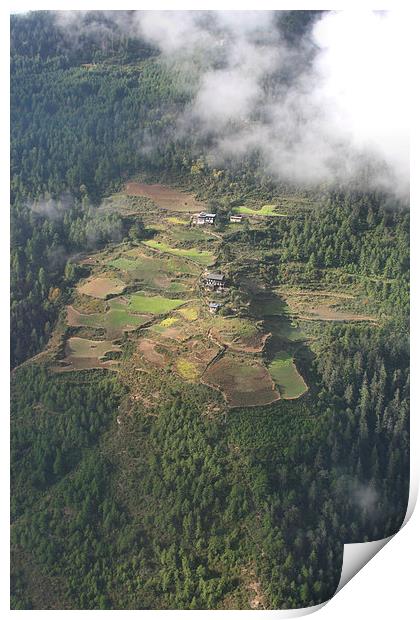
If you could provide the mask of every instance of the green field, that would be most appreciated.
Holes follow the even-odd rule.
[[[214,237],[207,232],[199,228],[190,228],[183,226],[184,227],[172,228],[167,232],[170,232],[170,236],[176,240],[182,242],[196,242],[214,240]]]
[[[68,307],[67,314],[67,321],[70,326],[82,327],[101,328],[105,329],[109,338],[116,338],[122,335],[123,331],[130,331],[138,327],[148,321],[150,317],[146,316],[130,314],[128,307],[123,305],[116,300],[110,303],[110,310],[105,313],[85,314],[79,312],[72,307]]]
[[[129,310],[149,314],[165,314],[186,303],[186,300],[172,299],[157,295],[158,296],[147,296],[140,292],[139,293],[135,293],[129,296]]]
[[[160,251],[189,259],[206,266],[213,264],[215,258],[212,253],[205,250],[201,251],[195,248],[184,249],[182,248],[175,248],[170,246],[163,242],[152,240],[148,240],[143,242],[147,246]]]
[[[306,392],[308,389],[303,379],[296,368],[292,355],[285,351],[281,351],[276,354],[274,359],[269,366],[269,371],[273,379],[279,388],[282,396],[285,399],[292,399],[297,398]]]
[[[120,270],[127,271],[135,270],[142,262],[137,260],[123,257],[118,258],[108,262],[108,265],[115,268]]]
[[[235,213],[246,215],[257,216],[269,216],[282,217],[286,217],[286,214],[280,213],[276,210],[278,205],[264,205],[259,209],[253,209],[248,207],[242,206],[234,208]]]

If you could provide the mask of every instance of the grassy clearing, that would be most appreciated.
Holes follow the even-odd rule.
[[[205,250],[201,251],[196,248],[191,248],[187,249],[181,248],[175,248],[168,245],[164,242],[157,241],[152,239],[142,242],[149,247],[162,252],[171,254],[185,258],[206,266],[210,265],[215,261],[215,256],[210,252]]]
[[[184,308],[180,308],[178,311],[183,317],[189,321],[195,321],[197,320],[199,316],[199,312],[197,308],[195,307],[186,307]]]
[[[173,216],[167,218],[167,222],[168,222],[175,225],[188,225],[189,223],[189,221]]]
[[[187,242],[214,241],[214,237],[200,228],[188,228],[184,227],[182,228],[175,228],[170,230],[170,236],[176,240],[176,241]]]
[[[160,333],[163,333],[174,325],[178,322],[179,322],[179,319],[175,317],[167,317],[158,324],[152,326],[153,331]]]
[[[119,257],[121,258],[114,259],[108,262],[109,266],[119,270],[126,271],[131,271],[137,269],[141,265],[141,261],[123,257]]]
[[[364,321],[373,322],[377,321],[377,317],[355,311],[351,307],[358,301],[355,296],[344,293],[325,291],[311,291],[297,290],[283,293],[293,313],[305,320],[335,321],[339,322],[346,321]]]
[[[284,399],[294,399],[299,397],[306,392],[308,388],[296,367],[292,355],[285,351],[281,351],[276,354],[274,359],[269,366],[269,371],[273,379],[280,390],[281,394]]]
[[[243,215],[260,216],[286,217],[287,215],[283,213],[279,213],[276,209],[277,209],[277,205],[264,205],[259,209],[253,209],[245,206],[241,206],[234,209],[235,212]]]
[[[199,377],[199,372],[195,365],[190,361],[184,358],[180,358],[176,360],[175,366],[178,372],[183,378],[189,381],[196,381]]]
[[[149,314],[164,314],[173,310],[186,303],[185,300],[173,299],[167,298],[159,295],[153,296],[147,296],[140,292],[130,295],[128,304],[131,311]]]
[[[105,299],[112,294],[121,294],[126,287],[126,284],[118,278],[96,277],[77,288],[78,292],[89,296],[101,299]]]

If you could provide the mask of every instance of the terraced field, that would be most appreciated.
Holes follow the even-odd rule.
[[[206,250],[200,250],[196,248],[183,248],[171,247],[165,242],[152,239],[143,242],[144,244],[153,249],[158,250],[161,252],[176,255],[191,260],[204,266],[208,266],[214,263],[216,257],[212,253]]]
[[[71,337],[67,342],[65,348],[65,357],[58,365],[54,367],[54,372],[63,372],[96,368],[105,368],[112,369],[118,366],[118,362],[113,360],[104,361],[104,356],[110,352],[119,352],[122,348],[109,341],[100,341],[92,340],[76,337]]]
[[[220,390],[224,395],[230,407],[241,407],[262,406],[276,401],[280,399],[280,394],[274,385],[269,373],[263,364],[259,362],[245,360],[239,357],[226,355],[209,367],[204,374],[202,378],[203,382]]]
[[[126,284],[121,280],[117,278],[101,277],[95,277],[78,287],[78,291],[83,294],[101,299],[106,299],[109,295],[113,295],[122,293],[126,287]]]
[[[96,329],[104,329],[107,337],[112,340],[121,337],[124,332],[128,332],[133,330],[144,324],[151,319],[149,315],[131,314],[126,307],[115,306],[110,308],[106,313],[87,314],[79,312],[71,306],[67,306],[67,325],[75,327],[88,327]]]
[[[269,365],[269,371],[273,379],[281,394],[282,398],[287,399],[294,399],[300,397],[306,392],[308,388],[302,377],[296,368],[293,357],[291,354],[285,351],[279,351],[273,360]]]
[[[179,190],[175,188],[159,184],[149,184],[132,181],[125,185],[124,193],[129,196],[142,196],[150,199],[159,207],[166,210],[180,212],[194,212],[204,210],[205,204],[195,199],[193,195]]]
[[[141,292],[131,294],[128,298],[128,306],[131,311],[149,314],[165,314],[186,303],[186,300],[172,299],[158,295],[152,296],[148,296]],[[121,302],[115,302],[111,307],[119,309]]]
[[[272,205],[266,204],[268,205],[264,205],[259,209],[254,209],[245,206],[241,206],[234,208],[235,213],[252,216],[261,216],[282,217],[286,217],[286,214],[282,213],[277,210],[278,209],[277,205]]]

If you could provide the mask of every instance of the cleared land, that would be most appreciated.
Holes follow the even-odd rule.
[[[138,349],[144,359],[154,365],[160,368],[164,368],[168,364],[169,356],[165,353],[161,351],[166,351],[158,343],[152,340],[146,338],[140,340],[138,344]],[[160,351],[156,350],[159,346]]]
[[[198,319],[199,315],[199,310],[196,306],[192,306],[190,307],[180,308],[178,311],[186,320],[191,321],[195,321]]]
[[[181,227],[173,228],[170,229],[170,236],[177,241],[182,242],[191,242],[210,241],[214,241],[215,237],[204,230],[200,228],[191,228],[184,226]]]
[[[299,373],[295,365],[292,355],[285,351],[279,351],[269,366],[269,371],[273,379],[280,390],[282,398],[287,399],[294,399],[299,397],[306,392],[308,388],[302,377]]]
[[[197,200],[190,194],[181,191],[174,188],[159,184],[149,184],[134,182],[128,182],[125,188],[125,193],[130,196],[144,196],[152,200],[155,204],[164,209],[172,211],[185,212],[190,212],[199,211],[205,208],[205,204]]]
[[[128,301],[129,309],[133,311],[148,314],[165,314],[186,303],[186,300],[172,299],[158,295],[156,296],[147,296],[141,292],[137,292],[128,297]],[[120,308],[116,305],[113,305],[114,308]]]
[[[110,341],[96,341],[75,337],[70,337],[66,344],[64,364],[53,368],[57,372],[62,372],[94,368],[113,368],[119,364],[115,360],[103,361],[103,357],[109,352],[117,352],[121,350],[120,346],[114,344]]]
[[[215,317],[213,321],[213,326],[210,333],[219,341],[228,346],[233,350],[242,352],[257,353],[262,351],[268,335],[261,333],[254,323],[246,319],[233,318]]]
[[[135,249],[122,254],[118,254],[107,263],[109,267],[124,272],[124,278],[132,282],[140,283],[142,288],[154,290],[158,292],[181,293],[189,291],[193,288],[195,281],[194,276],[197,276],[200,271],[200,267],[188,260],[178,257],[171,256],[150,251],[151,255],[141,253],[140,249]]]
[[[78,292],[83,294],[101,299],[105,299],[110,295],[121,294],[126,287],[126,284],[121,280],[117,278],[97,277],[90,280],[81,286],[78,287]]]
[[[212,265],[216,257],[210,252],[205,250],[201,251],[196,248],[188,248],[188,249],[172,247],[161,241],[152,240],[143,241],[144,244],[153,249],[185,258],[206,266]]]
[[[286,217],[286,214],[277,211],[277,205],[272,205],[266,204],[268,205],[264,205],[259,209],[253,209],[245,206],[241,206],[234,208],[234,211],[239,214],[254,216],[267,216],[282,217]]]
[[[150,320],[150,316],[134,314],[130,314],[127,308],[123,307],[116,307],[107,311],[106,313],[85,314],[78,311],[71,306],[67,306],[67,325],[77,327],[89,327],[99,329],[103,328],[106,332],[107,338],[112,339],[120,337],[124,332],[133,330],[144,324]]]
[[[299,318],[306,320],[337,321],[361,321],[374,322],[378,319],[371,315],[361,314],[357,312],[343,308],[343,305],[351,304],[356,298],[352,295],[344,293],[325,291],[302,291],[282,290],[281,294],[287,302],[291,312]]]
[[[216,388],[223,392],[230,407],[238,407],[261,406],[269,404],[280,399],[280,395],[274,385],[268,370],[261,364],[257,362],[250,362],[234,356],[225,355],[209,367],[204,374],[202,380],[203,382]]]

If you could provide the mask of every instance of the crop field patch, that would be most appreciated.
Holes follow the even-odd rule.
[[[66,372],[70,371],[94,368],[114,368],[118,366],[118,362],[114,360],[103,361],[103,357],[109,352],[117,352],[121,351],[120,345],[115,345],[110,341],[95,341],[77,337],[71,337],[67,342],[65,348],[65,359],[53,369],[57,372]]]
[[[166,219],[167,222],[173,225],[185,226],[189,225],[190,221],[186,219],[182,219],[178,217],[172,216],[168,217]]]
[[[191,228],[184,226],[183,227],[171,228],[169,232],[171,237],[177,241],[182,242],[189,242],[214,241],[215,237],[206,231],[199,228]]]
[[[126,284],[121,280],[117,278],[99,277],[95,277],[77,288],[78,292],[89,296],[101,299],[105,299],[110,295],[120,294],[126,289]]]
[[[191,360],[184,357],[180,357],[175,361],[175,366],[176,370],[180,376],[188,381],[192,381],[193,382],[198,380],[200,375],[199,369],[197,367]]]
[[[150,316],[146,315],[130,314],[127,307],[117,306],[104,313],[87,314],[81,313],[71,306],[67,306],[67,325],[75,327],[88,327],[96,329],[104,329],[108,339],[112,340],[122,336],[123,332],[131,331],[139,327],[150,320]]]
[[[121,256],[112,260],[108,264],[112,267],[126,271],[131,275],[139,279],[150,279],[159,273],[163,273],[169,276],[188,275],[198,275],[200,268],[188,260],[179,257],[153,252],[149,255],[142,252],[140,248],[135,248],[126,252]]]
[[[72,327],[85,327],[98,328],[98,329],[103,327],[103,319],[104,315],[96,313],[92,314],[88,314],[82,313],[77,310],[71,306],[67,306],[67,324]]]
[[[267,405],[280,399],[280,395],[274,385],[269,372],[261,363],[246,361],[238,357],[226,355],[208,367],[202,378],[203,382],[220,390],[224,394],[228,404],[231,407],[237,407],[260,406]]]
[[[273,379],[280,391],[282,398],[287,399],[296,399],[303,395],[308,389],[308,387],[296,367],[294,361],[293,356],[289,353],[285,351],[279,351],[273,360],[269,365],[269,371]]]
[[[189,276],[188,271],[194,271],[188,268],[188,261],[180,261],[178,265],[176,260],[159,260],[160,257],[145,257],[136,259],[123,256],[112,260],[107,264],[116,269],[125,271],[128,279],[133,282],[141,282],[143,286],[160,291],[166,291],[170,293],[182,293],[192,289],[194,282],[193,278]]]
[[[166,210],[178,212],[191,212],[200,211],[205,208],[205,204],[195,199],[193,195],[174,188],[159,184],[147,184],[132,181],[126,184],[125,190],[125,194],[129,196],[143,196],[149,198],[159,207]]]
[[[267,204],[258,209],[253,209],[249,207],[243,206],[238,207],[234,208],[234,211],[239,214],[245,215],[256,216],[286,217],[287,215],[278,211],[277,210],[277,205],[271,205]]]
[[[211,252],[204,250],[199,250],[196,248],[180,248],[172,247],[162,241],[157,241],[153,239],[142,242],[147,246],[158,251],[189,259],[201,265],[208,266],[214,263],[215,257]]]
[[[140,292],[137,292],[127,296],[128,300],[128,307],[130,311],[148,314],[165,314],[186,303],[185,300],[167,298],[159,295],[152,296],[148,296]],[[112,308],[119,308],[118,304],[114,303]]]
[[[262,351],[268,334],[264,334],[258,329],[254,323],[246,319],[233,318],[215,317],[211,331],[212,335],[218,340],[229,347],[233,350],[252,353],[257,353]]]
[[[188,306],[190,307],[184,307],[179,309],[178,312],[180,314],[188,321],[192,322],[197,320],[199,316],[199,310],[197,307],[193,306]]]
[[[313,320],[342,322],[346,321],[359,322],[363,321],[370,322],[374,322],[378,319],[371,315],[364,314],[343,308],[347,304],[351,304],[356,298],[352,295],[336,292],[324,291],[284,290],[282,293],[292,313],[302,320]]]

